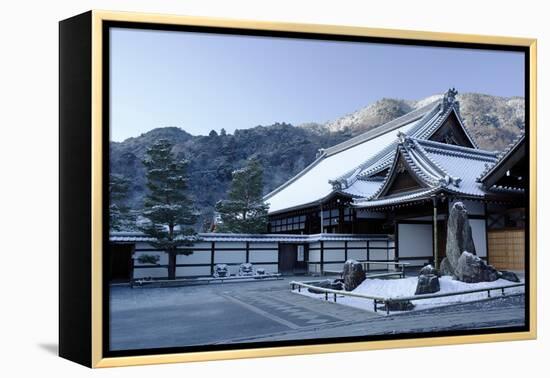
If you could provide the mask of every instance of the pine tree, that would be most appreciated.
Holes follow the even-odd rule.
[[[268,216],[267,215],[269,206],[263,202],[263,170],[259,161],[255,159],[251,159],[245,168],[233,172],[231,185],[227,200],[219,201],[216,205],[216,211],[220,214],[222,223],[218,229],[223,232],[240,233],[264,233],[267,229]]]
[[[147,151],[143,163],[146,169],[146,174],[148,193],[145,198],[142,216],[148,220],[141,228],[144,233],[156,240],[150,243],[156,248],[165,250],[169,255],[168,274],[169,279],[175,279],[176,263],[176,254],[192,254],[190,250],[183,250],[179,247],[192,245],[193,242],[199,240],[192,226],[196,223],[197,217],[192,207],[192,202],[187,192],[188,186],[187,168],[188,164],[187,160],[177,161],[172,153],[173,145],[166,140],[157,140]]]
[[[109,227],[111,231],[118,231],[131,229],[135,220],[130,212],[130,208],[125,203],[127,198],[130,182],[127,178],[119,174],[110,174],[109,187],[109,216],[110,218]]]

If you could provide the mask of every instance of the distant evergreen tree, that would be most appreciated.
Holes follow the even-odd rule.
[[[222,232],[241,233],[264,233],[267,231],[268,213],[269,206],[263,202],[263,170],[259,161],[255,159],[251,159],[245,168],[232,172],[232,181],[227,200],[219,201],[216,205],[216,211],[221,215],[221,224],[218,230]]]
[[[220,130],[220,136],[226,136],[227,134],[226,130],[223,128]]]
[[[169,255],[168,274],[169,279],[175,279],[177,254],[190,255],[191,251],[179,249],[184,246],[189,246],[199,239],[192,227],[198,219],[192,207],[192,202],[187,192],[188,186],[187,168],[188,164],[187,160],[177,161],[172,153],[172,144],[168,141],[163,139],[156,142],[148,148],[143,163],[146,169],[146,174],[148,193],[145,198],[142,216],[148,220],[140,227],[143,232],[155,239],[151,244],[156,248],[165,250]]]
[[[211,130],[209,134],[209,137],[217,137],[218,135],[216,131],[215,130]]]
[[[110,174],[109,185],[109,227],[111,231],[131,230],[135,219],[130,212],[130,208],[125,204],[129,191],[130,181],[122,175],[118,174]]]

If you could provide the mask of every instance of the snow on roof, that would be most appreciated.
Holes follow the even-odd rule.
[[[497,159],[497,153],[480,150],[461,147],[432,142],[422,141],[418,143],[423,146],[425,152],[428,158],[440,166],[451,176],[460,178],[460,182],[457,187],[451,187],[452,191],[463,194],[477,196],[483,196],[487,193],[483,189],[481,184],[476,181],[479,176],[485,169],[487,165],[493,164]]]
[[[456,90],[450,89],[440,102],[432,103],[349,140],[327,149],[310,165],[297,175],[264,197],[265,201],[270,204],[269,213],[276,213],[316,205],[328,198],[336,192],[354,197],[363,196],[369,197],[380,188],[380,183],[368,182],[369,177],[390,167],[394,159],[396,147],[399,142],[397,137],[401,134],[420,139],[428,139],[434,134],[451,114],[455,114],[465,134],[475,148],[477,146],[464,126],[458,111],[459,105],[455,98]]]
[[[409,123],[368,140],[339,152],[328,155],[323,155],[308,169],[295,178],[287,185],[267,195],[265,201],[270,204],[269,212],[272,213],[305,205],[309,205],[321,200],[333,193],[333,187],[330,180],[341,175],[349,170],[350,166],[356,166],[369,157],[379,152],[396,138],[398,132],[406,132],[415,125],[417,121]]]
[[[377,199],[370,200],[366,199],[361,199],[354,202],[354,207],[365,208],[377,208],[396,204],[405,203],[410,203],[418,201],[423,201],[429,198],[433,195],[439,192],[440,188],[426,188],[428,189],[419,190],[408,192],[398,196],[388,197]]]
[[[509,144],[506,149],[501,152],[498,156],[498,160],[492,165],[488,165],[486,169],[482,172],[478,178],[478,182],[479,181],[484,183],[491,175],[495,173],[495,172],[515,151],[519,150],[522,145],[525,141],[525,133],[523,132],[517,137]]]
[[[397,160],[395,160],[389,173],[380,187],[372,196],[354,200],[354,205],[358,207],[371,208],[421,200],[425,199],[438,192],[445,192],[477,197],[483,197],[486,193],[481,184],[477,181],[477,177],[485,170],[487,165],[493,164],[497,159],[497,153],[483,150],[412,138],[401,133],[400,140],[396,148],[398,152],[402,157],[409,171],[422,182],[424,188],[402,193],[397,195],[384,195],[392,182],[392,177],[395,173]]]
[[[316,159],[313,163],[287,182],[264,197],[265,201],[270,204],[269,212],[274,213],[285,210],[313,205],[331,195],[334,191],[330,181],[350,173],[350,168],[360,167],[362,163],[376,157],[382,157],[392,150],[387,148],[396,140],[398,133],[406,133],[417,130],[420,125],[424,123],[427,114],[432,115],[440,104],[431,104],[404,115],[385,124],[342,143],[324,150],[322,155]]]
[[[357,180],[349,187],[341,190],[341,192],[349,195],[353,197],[369,197],[373,195],[380,187],[383,183],[383,180]]]
[[[352,234],[322,234],[308,235],[286,234],[243,234],[221,233],[200,233],[197,235],[201,242],[261,242],[310,243],[320,241],[363,241],[376,239],[383,240],[388,238],[384,235]],[[110,242],[117,243],[125,243],[148,242],[153,241],[154,239],[140,232],[111,232],[109,238]]]

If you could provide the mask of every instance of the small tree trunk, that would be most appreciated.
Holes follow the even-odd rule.
[[[176,259],[177,255],[175,251],[173,250],[172,250],[168,252],[168,260],[169,258],[168,265],[168,279],[173,280],[176,278]]]

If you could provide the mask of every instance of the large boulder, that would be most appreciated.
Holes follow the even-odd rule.
[[[447,268],[453,274],[457,267],[458,261],[464,251],[467,251],[475,256],[476,252],[474,242],[472,236],[472,231],[469,222],[467,209],[462,202],[457,202],[453,204],[449,214],[447,229],[446,255],[449,265]]]
[[[418,277],[417,287],[416,288],[415,295],[434,293],[438,292],[440,290],[439,277],[435,274],[425,274]]]
[[[454,276],[454,269],[451,265],[450,261],[446,257],[442,259],[442,260],[439,267],[439,271],[442,276]]]
[[[519,277],[514,273],[510,271],[499,271],[498,273],[498,277],[509,281],[519,283],[520,281]]]
[[[354,290],[358,286],[365,280],[366,276],[364,269],[362,264],[355,260],[347,260],[344,264],[342,277],[344,284],[345,290],[350,291]]]
[[[440,272],[436,269],[430,264],[429,264],[425,266],[419,271],[419,276],[426,275],[433,275],[440,276]]]
[[[499,272],[492,266],[485,263],[482,259],[475,255],[464,250],[459,259],[455,271],[455,275],[456,279],[467,283],[488,282],[497,280],[499,277]]]

